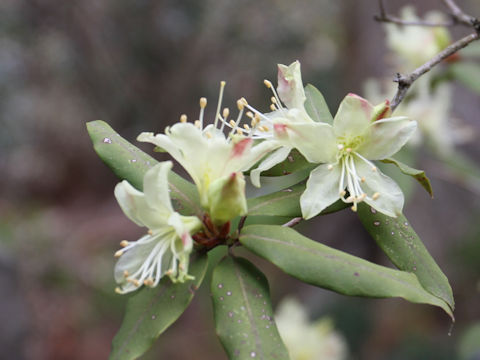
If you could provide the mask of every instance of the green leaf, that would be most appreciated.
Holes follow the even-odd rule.
[[[306,170],[311,170],[319,164],[313,164],[307,161],[299,151],[295,149],[292,149],[286,160],[276,165],[270,169],[262,172],[262,179],[266,177],[277,177],[294,173],[299,171]]]
[[[201,284],[208,266],[207,254],[198,254],[191,259],[189,273],[196,278],[191,281],[173,284],[169,278],[164,278],[156,288],[143,288],[134,293],[128,300],[126,312],[120,329],[113,340],[110,360],[125,360],[136,359],[147,351],[159,335],[165,331],[169,326],[177,320],[191,302],[195,292]],[[195,352],[192,348],[192,359]]]
[[[396,165],[402,173],[410,176],[417,180],[421,185],[430,195],[433,199],[433,190],[429,178],[426,176],[425,171],[412,168],[405,164],[399,161],[392,158],[388,158],[380,161],[382,162]]]
[[[359,218],[366,229],[395,266],[401,270],[414,273],[423,287],[429,292],[447,303],[454,310],[454,301],[452,291],[447,278],[436,263],[404,215],[400,215],[396,218],[389,217],[364,204],[360,204],[358,210]]]
[[[240,242],[248,249],[271,262],[288,274],[310,284],[335,291],[346,295],[384,298],[395,297],[400,297],[411,302],[428,304],[438,306],[453,318],[453,314],[447,303],[426,291],[419,282],[414,274],[381,266],[313,241],[290,228],[273,225],[251,225],[244,228],[240,237]]]
[[[143,177],[147,170],[158,163],[156,160],[133,145],[123,138],[111,128],[108,124],[103,121],[98,120],[87,123],[87,129],[93,143],[95,151],[98,155],[105,163],[120,179],[124,179],[141,191],[143,187]],[[185,180],[171,170],[169,177],[169,184],[171,191],[170,195],[175,209],[184,215],[201,215],[202,211],[198,199],[198,194],[194,185]]]
[[[450,70],[453,76],[460,82],[475,92],[480,94],[480,65],[476,63],[470,62],[460,62],[451,65]]]
[[[280,337],[274,320],[267,279],[255,266],[245,259],[230,256],[223,259],[214,270],[212,278],[211,288],[216,328],[216,332],[230,359],[262,359],[266,360],[275,359],[289,359],[288,352]]]
[[[247,199],[248,209],[248,216],[259,215],[290,217],[301,217],[302,215],[299,200],[301,195],[305,189],[305,184],[299,184],[289,188],[285,189],[275,193],[255,198]],[[335,212],[345,208],[349,205],[339,200],[322,211],[322,215]]]
[[[314,86],[308,83],[305,87],[305,93],[306,97],[305,106],[307,112],[311,118],[315,121],[319,122],[323,122],[331,124],[333,123],[333,118],[330,112],[327,104],[321,92]]]

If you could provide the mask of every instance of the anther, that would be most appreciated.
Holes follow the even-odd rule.
[[[182,123],[186,123],[187,121],[187,116],[186,114],[182,114],[180,117],[180,122]]]
[[[129,272],[126,270],[124,270],[123,274],[126,279],[129,275]]]
[[[147,286],[152,286],[154,282],[153,283],[153,279],[149,278],[145,280],[144,281],[144,285]]]
[[[229,123],[233,128],[234,126],[235,128],[236,124],[234,120],[230,120]]]
[[[225,120],[226,120],[226,119],[229,115],[230,113],[228,108],[224,108],[222,114]]]
[[[244,124],[243,126],[245,130],[250,130],[250,128],[248,124]]]
[[[239,99],[238,101],[237,99],[237,107],[239,111],[243,110],[243,109],[245,105],[243,101],[241,100],[243,99]]]
[[[339,193],[340,197],[344,197],[346,195],[346,191],[344,190]]]
[[[246,116],[253,119],[254,118],[254,114],[250,111],[248,111],[247,113],[246,111]]]
[[[357,212],[357,205],[355,202],[354,204],[351,208],[351,209],[353,212]]]
[[[123,254],[123,250],[117,250],[119,251],[115,252],[114,257],[117,258],[121,257]]]
[[[276,98],[273,96],[271,98],[271,102],[274,104],[278,103],[277,102]]]
[[[365,177],[361,177],[361,179],[360,179],[363,184],[366,180],[366,178]]]
[[[211,139],[212,138],[212,134],[210,132],[206,132],[205,134],[208,139]]]
[[[353,202],[355,198],[354,197],[350,195],[345,201],[348,202]]]
[[[360,202],[362,202],[367,196],[367,194],[366,193],[362,193],[361,195],[357,197],[357,201]]]
[[[373,200],[376,200],[380,197],[380,193],[376,192],[375,192],[372,197]]]
[[[131,282],[133,283],[135,287],[139,287],[140,285],[139,281],[137,279],[133,279]]]
[[[150,235],[152,235],[153,234],[152,230],[149,229],[147,233]]]
[[[237,130],[236,130],[238,135],[243,135],[243,132],[241,128],[237,128]]]
[[[201,127],[201,125],[200,120],[195,120],[194,125],[194,126],[200,129]]]
[[[269,127],[268,127],[264,125],[263,128],[265,132],[268,132],[269,131]]]
[[[276,107],[275,104],[271,104],[270,106],[270,110],[274,111],[278,109]]]
[[[207,98],[203,97],[201,97],[199,103],[201,108],[204,109],[206,107],[207,103]]]
[[[116,287],[115,290],[116,293],[119,294],[123,294],[123,292],[121,288],[120,287]]]
[[[129,245],[129,242],[127,240],[123,240],[120,242],[120,246],[125,247]]]
[[[374,165],[374,168],[373,166],[371,170],[374,172],[378,171],[377,170],[377,169]]]
[[[272,88],[272,83],[268,80],[265,79],[264,81],[264,85],[268,88]]]

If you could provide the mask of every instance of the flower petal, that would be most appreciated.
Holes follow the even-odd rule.
[[[280,139],[285,142],[290,146],[297,148],[308,161],[314,163],[320,163],[335,162],[337,150],[336,143],[336,138],[334,134],[332,126],[325,123],[313,122],[311,123],[286,124],[286,138],[282,139],[280,134]]]
[[[250,172],[250,178],[253,185],[257,187],[261,187],[260,180],[260,174],[264,171],[268,170],[285,160],[288,156],[292,148],[287,146],[283,146],[273,152],[269,155],[260,163],[258,167]]]
[[[395,217],[399,214],[401,214],[404,202],[404,196],[402,191],[396,183],[392,179],[380,172],[377,167],[376,171],[372,171],[372,167],[360,159],[355,159],[355,167],[359,176],[365,178],[362,188],[368,196],[364,201],[378,211],[388,216]],[[378,193],[378,198],[373,194]],[[376,201],[372,199],[376,197]]]
[[[338,186],[341,174],[341,168],[338,164],[329,170],[329,165],[323,164],[312,171],[306,185],[306,189],[301,196],[300,201],[303,216],[305,219],[309,219],[313,217],[340,198]]]
[[[172,161],[164,161],[166,162],[161,162],[150,169],[146,172],[143,183],[144,191],[146,201],[151,208],[158,210],[159,214],[163,214],[163,217],[168,218],[173,211],[170,198],[168,186],[168,174],[172,167]]]
[[[355,150],[369,160],[377,160],[386,158],[391,156],[399,151],[411,137],[414,133],[417,127],[417,122],[405,117],[393,117],[374,122],[370,124],[371,130],[365,141]]]
[[[343,99],[335,116],[333,124],[334,131],[336,136],[344,138],[348,140],[358,136],[362,136],[367,130],[371,122],[374,107],[366,100],[357,95],[350,93]]]
[[[301,74],[300,63],[298,60],[287,66],[280,64],[278,66],[278,85],[277,90],[280,98],[285,105],[289,108],[295,108],[304,109],[304,103],[306,99]]]
[[[114,192],[116,198],[120,206],[127,217],[138,225],[141,226],[146,226],[150,229],[155,229],[165,223],[167,219],[158,216],[158,212],[153,208],[148,205],[144,194],[136,189],[125,180],[116,185]]]

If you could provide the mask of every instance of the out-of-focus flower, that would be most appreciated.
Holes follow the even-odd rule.
[[[292,298],[286,298],[278,306],[275,317],[276,323],[280,334],[289,352],[291,360],[342,360],[347,358],[347,347],[344,339],[339,333],[333,330],[331,319],[325,318],[312,322],[309,321],[305,308],[296,300]]]
[[[230,112],[227,107],[220,113],[225,82],[222,82],[218,104],[214,122],[204,128],[203,123],[204,112],[207,102],[205,98],[200,98],[200,118],[193,123],[188,123],[186,115],[181,116],[180,122],[166,129],[165,134],[141,133],[138,137],[139,141],[152,143],[165,150],[184,167],[196,185],[199,192],[201,204],[215,223],[223,223],[237,216],[246,214],[245,183],[242,172],[249,169],[269,152],[279,146],[273,142],[262,141],[255,144],[253,139],[262,138],[261,134],[266,132],[259,119],[251,114],[252,120],[252,127],[248,126],[240,127],[240,123],[246,102],[243,98],[238,101],[239,114],[236,120],[227,120]],[[224,134],[225,127],[230,129],[228,135]]]
[[[418,119],[418,128],[420,131],[415,132],[407,146],[417,146],[425,142],[433,148],[435,152],[441,155],[446,155],[452,153],[456,144],[461,144],[472,140],[474,133],[470,128],[454,117],[451,110],[452,106],[452,86],[448,83],[443,83],[439,84],[434,88],[431,87],[431,77],[427,75],[416,81],[414,87],[411,92],[409,98],[405,99],[395,110],[395,114],[399,116],[406,116],[414,119]],[[382,87],[383,83],[374,79],[369,79],[365,85],[365,94],[367,98],[379,101],[383,99],[392,97],[395,91],[395,87],[392,87],[391,93],[386,93]],[[388,85],[392,82],[388,80]]]
[[[174,282],[182,282],[192,278],[188,273],[189,257],[193,245],[191,234],[203,227],[201,222],[196,216],[183,216],[174,211],[172,207],[168,187],[168,173],[172,166],[172,162],[161,162],[146,172],[143,184],[144,192],[139,191],[124,180],[115,187],[115,195],[119,204],[127,217],[140,226],[144,226],[149,229],[147,234],[135,242],[121,241],[123,248],[114,254],[118,259],[114,273],[116,281],[120,286],[115,290],[119,293],[127,293],[135,290],[144,285],[152,287],[157,286],[161,278],[166,275]]]
[[[403,64],[406,68],[406,70],[417,67],[429,60],[435,55],[445,48],[451,41],[450,35],[448,31],[445,27],[407,26],[403,26],[395,24],[387,23],[385,27],[387,34],[387,46],[397,55],[401,58]],[[422,21],[417,16],[414,8],[410,6],[405,6],[401,12],[401,19],[405,21]],[[434,23],[440,23],[448,21],[443,14],[437,11],[432,11],[427,13],[424,20]]]

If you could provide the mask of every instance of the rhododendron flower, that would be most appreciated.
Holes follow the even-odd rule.
[[[115,280],[120,286],[115,290],[119,293],[127,293],[135,290],[144,285],[152,287],[157,286],[161,278],[167,275],[174,282],[182,282],[193,278],[188,274],[189,256],[193,246],[191,234],[202,228],[202,222],[195,216],[183,216],[174,211],[172,207],[168,187],[168,174],[173,164],[169,161],[160,163],[149,170],[145,175],[143,184],[144,192],[139,191],[125,180],[117,185],[114,192],[118,202],[127,217],[138,225],[148,227],[148,233],[136,241],[130,242],[125,240],[120,243],[124,248],[116,252],[115,256],[119,258],[114,270]]]
[[[200,113],[199,120],[188,124],[186,116],[182,115],[180,122],[166,129],[165,134],[142,133],[138,137],[139,141],[152,143],[165,150],[184,167],[196,185],[200,196],[201,204],[210,215],[214,222],[222,223],[247,212],[244,188],[245,184],[242,172],[248,170],[274,148],[279,147],[275,143],[263,141],[255,145],[254,140],[259,137],[259,121],[251,115],[252,119],[252,126],[239,127],[246,103],[245,99],[240,99],[237,103],[239,110],[238,119],[227,121],[230,111],[226,107],[220,115],[224,84],[222,81],[217,110],[213,124],[208,125],[204,128],[203,124],[204,110],[207,102],[205,98],[200,99]],[[223,211],[217,211],[222,202],[229,203],[229,207],[223,207]],[[229,133],[225,135],[225,128],[229,129]]]

